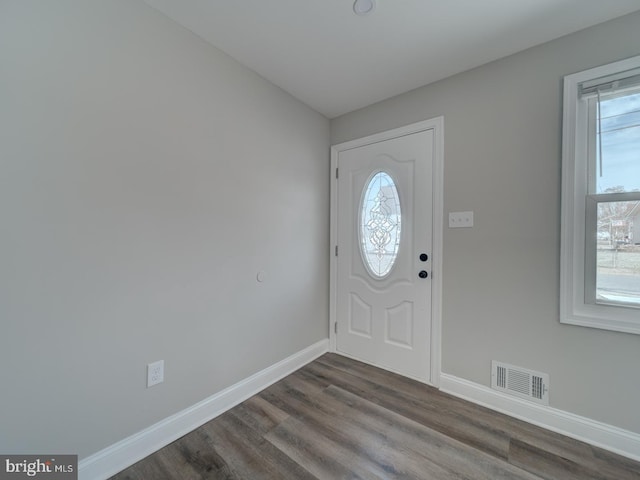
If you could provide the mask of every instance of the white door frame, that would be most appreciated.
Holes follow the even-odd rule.
[[[337,319],[336,311],[337,283],[337,258],[336,254],[337,240],[337,219],[338,193],[336,175],[339,152],[427,130],[434,130],[433,174],[432,179],[433,223],[432,230],[433,242],[431,278],[432,286],[431,339],[430,351],[431,361],[430,384],[439,388],[441,370],[442,282],[443,218],[444,117],[441,116],[420,122],[331,146],[331,202],[330,217],[330,316],[329,320],[330,344],[330,351],[336,352],[336,338],[335,327]]]

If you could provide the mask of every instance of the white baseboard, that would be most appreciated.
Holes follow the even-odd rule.
[[[511,396],[482,385],[450,375],[442,373],[440,379],[440,387],[442,391],[527,422],[630,458],[640,462],[640,434],[632,432],[547,406],[541,405]]]
[[[209,421],[310,362],[327,352],[329,347],[328,338],[314,344],[186,409],[171,416],[80,461],[78,471],[80,480],[105,480]]]

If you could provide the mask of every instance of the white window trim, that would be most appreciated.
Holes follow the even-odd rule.
[[[578,100],[580,83],[640,67],[640,56],[632,58],[566,76],[564,80],[562,172],[561,250],[560,299],[560,322],[570,324],[629,333],[640,334],[640,308],[585,303],[585,245],[588,166],[586,161],[588,150],[586,137],[587,127],[586,102]]]

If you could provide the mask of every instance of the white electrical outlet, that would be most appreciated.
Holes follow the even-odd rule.
[[[161,360],[148,364],[147,369],[147,388],[163,382],[164,380],[164,360]]]
[[[473,215],[473,211],[469,211],[465,212],[449,212],[449,228],[456,228],[473,227],[474,222]]]

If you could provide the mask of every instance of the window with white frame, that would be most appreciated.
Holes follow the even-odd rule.
[[[562,193],[561,305],[561,322],[618,331],[640,334],[640,56],[566,76],[564,82]]]

